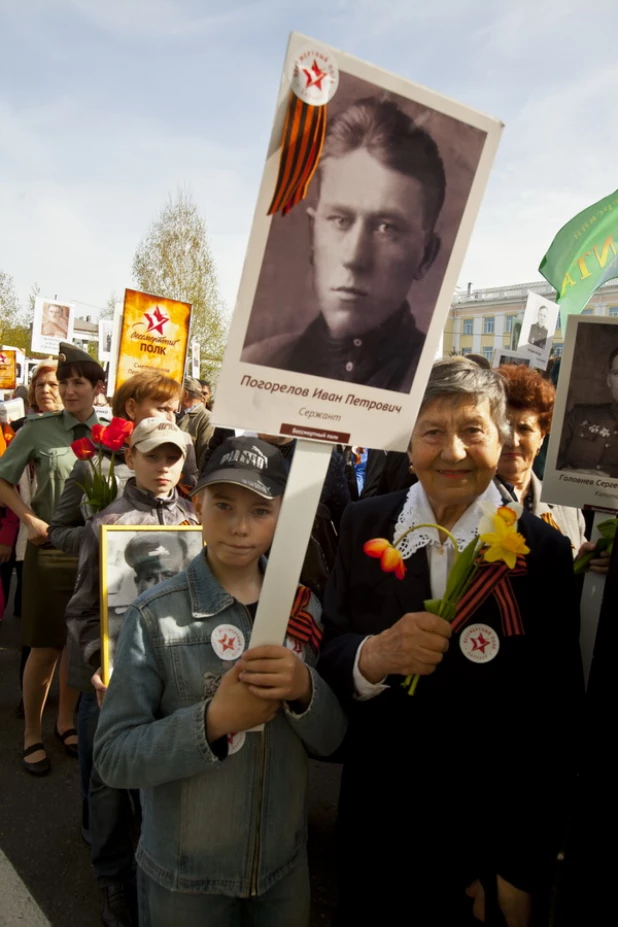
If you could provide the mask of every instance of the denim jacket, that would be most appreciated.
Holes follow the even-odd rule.
[[[141,595],[127,612],[116,649],[113,676],[102,708],[95,742],[94,761],[101,778],[111,787],[142,789],[143,823],[136,859],[143,871],[168,890],[246,897],[264,893],[293,867],[306,842],[307,749],[324,757],[334,752],[343,739],[347,722],[335,695],[314,669],[316,655],[310,646],[303,646],[302,656],[310,670],[313,690],[309,708],[297,715],[287,703],[261,733],[247,732],[237,753],[225,738],[212,748],[206,737],[205,712],[223,675],[234,663],[219,659],[210,641],[219,625],[232,625],[242,633],[247,647],[252,624],[248,610],[220,586],[210,571],[205,554],[200,553],[184,572]],[[319,605],[312,596],[309,610],[319,622]]]

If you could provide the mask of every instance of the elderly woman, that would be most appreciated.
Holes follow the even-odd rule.
[[[326,635],[319,669],[350,711],[338,823],[339,907],[335,924],[399,922],[402,915],[424,927],[461,927],[493,904],[510,927],[527,927],[533,914],[543,923],[543,905],[559,836],[563,797],[572,775],[569,743],[579,705],[581,678],[575,586],[569,540],[524,510],[517,525],[529,548],[524,564],[499,584],[494,580],[475,601],[454,634],[448,622],[426,611],[424,602],[442,596],[455,551],[445,534],[425,524],[435,523],[452,532],[460,549],[475,536],[484,503],[499,506],[505,501],[493,479],[508,429],[503,382],[499,375],[460,358],[435,364],[410,441],[410,460],[419,481],[408,490],[354,504],[344,514],[337,563],[326,593],[324,611]],[[363,552],[364,543],[378,536],[392,541],[417,525],[400,546],[407,571],[400,581]],[[422,676],[413,697],[401,683],[410,673]]]
[[[504,365],[497,369],[505,383],[507,402],[507,413],[510,429],[499,459],[497,473],[502,480],[512,486],[518,500],[532,513],[542,518],[569,538],[575,556],[585,541],[585,525],[582,513],[579,509],[540,502],[541,482],[533,471],[533,464],[542,447],[544,439],[550,429],[555,399],[555,388],[551,382],[543,378],[538,371],[522,365]]]

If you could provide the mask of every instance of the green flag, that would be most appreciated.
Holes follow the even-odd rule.
[[[564,333],[567,314],[581,312],[594,292],[605,282],[618,276],[618,190],[582,211],[559,230],[539,267],[539,271],[557,291],[557,301],[560,306],[562,328]]]

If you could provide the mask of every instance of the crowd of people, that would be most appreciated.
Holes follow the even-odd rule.
[[[525,365],[489,369],[482,359],[456,358],[435,362],[406,454],[351,446],[334,448],[283,644],[247,648],[295,444],[293,439],[214,427],[210,384],[190,377],[180,384],[153,370],[137,374],[107,398],[113,419],[127,423],[125,446],[102,454],[102,474],[116,476],[117,496],[99,512],[87,506],[94,470],[70,445],[96,433],[106,373],[89,355],[64,343],[58,359],[41,362],[28,385],[26,415],[3,430],[5,448],[0,458],[0,571],[4,604],[15,581],[14,613],[22,623],[22,661],[14,697],[24,718],[23,769],[34,778],[53,772],[42,734],[43,711],[55,671],[60,690],[55,735],[79,764],[83,839],[89,845],[106,927],[198,926],[308,927],[310,907],[306,797],[309,756],[344,764],[337,825],[337,926],[398,922],[403,913],[418,927],[464,927],[482,922],[522,927],[547,923],[555,861],[564,835],[568,796],[578,768],[578,725],[584,691],[578,639],[580,587],[572,564],[595,549],[581,511],[541,502],[542,452],[550,429],[556,389],[550,379]],[[123,615],[109,680],[102,671],[100,566],[101,526],[201,526],[204,548],[181,571],[171,543],[130,541],[138,596]],[[526,551],[508,575],[492,569],[452,623],[427,606],[443,597],[457,553],[474,539],[486,507],[511,513]],[[375,539],[397,550],[397,572],[366,552]],[[592,558],[589,569],[607,572],[607,555]],[[419,676],[415,692],[402,681]]]

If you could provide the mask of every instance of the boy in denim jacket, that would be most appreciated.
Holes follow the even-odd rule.
[[[102,711],[95,746],[95,762],[103,778],[113,787],[142,789],[143,823],[138,851],[140,927],[253,925],[257,927],[307,927],[309,915],[309,884],[306,851],[306,808],[307,750],[327,756],[339,746],[345,732],[345,718],[336,697],[314,669],[321,632],[319,604],[304,587],[299,587],[284,645],[246,649],[262,585],[264,556],[272,543],[286,478],[284,462],[276,447],[254,438],[228,438],[213,454],[198,485],[206,550],[195,558],[186,571],[141,595],[127,613],[116,651],[114,672]],[[262,733],[250,730],[264,723]]]

